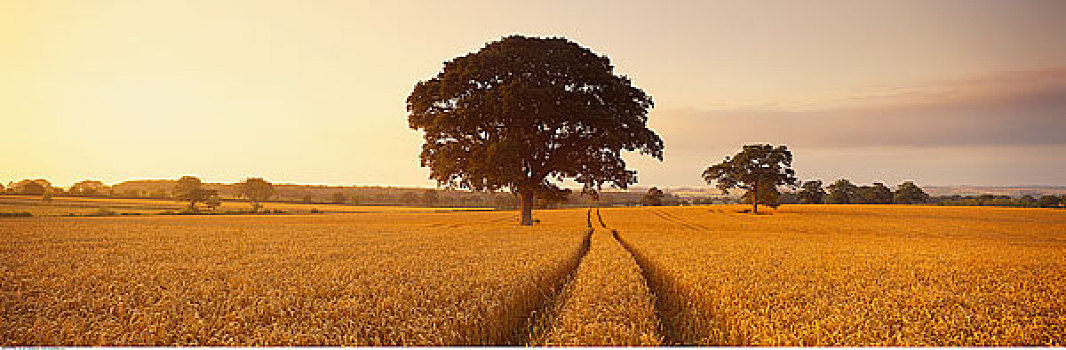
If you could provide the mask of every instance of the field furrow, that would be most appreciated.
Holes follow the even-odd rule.
[[[654,307],[654,298],[646,284],[638,266],[628,252],[605,230],[595,230],[591,238],[591,248],[579,266],[576,273],[550,314],[550,321],[542,325],[531,340],[532,345],[549,346],[574,346],[663,345],[663,340],[658,331],[658,322]]]

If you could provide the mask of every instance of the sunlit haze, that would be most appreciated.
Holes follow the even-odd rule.
[[[800,179],[848,177],[857,183],[915,181],[924,185],[1066,185],[1066,26],[1064,1],[534,1],[450,1],[444,2],[336,1],[7,1],[0,5],[0,150],[0,182],[43,177],[62,187],[86,178],[108,182],[196,175],[209,182],[234,182],[253,175],[277,182],[348,185],[433,186],[418,158],[422,134],[407,127],[405,100],[416,83],[439,73],[443,63],[508,35],[562,36],[611,58],[617,69],[655,99],[649,125],[665,140],[665,162],[633,154],[627,158],[643,186],[702,186],[700,171],[751,142],[787,144],[795,155],[794,166]]]

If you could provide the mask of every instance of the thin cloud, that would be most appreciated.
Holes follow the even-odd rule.
[[[713,111],[685,110],[668,110],[657,113],[664,136],[673,147],[718,147],[757,142],[782,143],[806,147],[889,147],[893,146],[930,147],[978,145],[1066,145],[1066,67],[1037,71],[1011,72],[990,76],[906,89],[897,89],[891,94],[850,98],[846,106],[821,109],[788,111],[769,109],[719,110]]]

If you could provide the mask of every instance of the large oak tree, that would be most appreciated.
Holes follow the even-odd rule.
[[[604,184],[622,188],[636,182],[636,171],[628,170],[622,156],[623,151],[638,152],[662,160],[663,140],[647,126],[647,112],[653,105],[652,98],[633,85],[627,77],[615,74],[609,59],[564,38],[538,38],[510,36],[488,44],[479,51],[445,62],[443,70],[433,78],[418,83],[407,100],[409,127],[425,132],[420,162],[431,169],[430,176],[440,185],[478,190],[508,189],[519,195],[522,212],[521,225],[532,225],[531,209],[535,198],[551,198],[561,191],[557,183],[568,177],[590,189],[600,189]]]

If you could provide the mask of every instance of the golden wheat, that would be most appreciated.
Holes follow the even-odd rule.
[[[607,219],[621,230],[623,239],[634,247],[653,277],[651,282],[663,300],[664,323],[675,325],[674,336],[678,341],[703,344],[764,345],[1063,345],[1066,338],[1066,212],[1028,209],[912,207],[893,206],[784,206],[774,215],[735,214],[737,208],[707,207],[609,211]]]
[[[591,249],[582,261],[567,289],[560,297],[560,302],[541,335],[534,338],[534,344],[545,346],[577,346],[662,345],[662,338],[658,333],[654,304],[654,298],[645,283],[638,266],[628,252],[605,230],[596,230],[591,237]]]
[[[606,222],[619,233],[621,245],[605,229],[587,237],[585,210],[538,211],[543,223],[533,228],[516,226],[514,212],[419,213],[182,217],[40,218],[0,220],[0,345],[460,345],[489,344],[600,345],[706,344],[759,345],[1063,345],[1066,329],[1066,212],[1056,210],[885,206],[785,206],[772,215],[739,214],[740,207],[711,207],[605,209]],[[540,319],[531,332],[530,320]]]
[[[474,213],[462,216],[438,214],[374,214],[256,217],[182,217],[50,218],[0,221],[2,274],[0,280],[3,316],[0,333],[4,345],[375,345],[508,344],[526,317],[576,264],[585,229],[576,224],[518,228],[513,223],[513,213]]]

